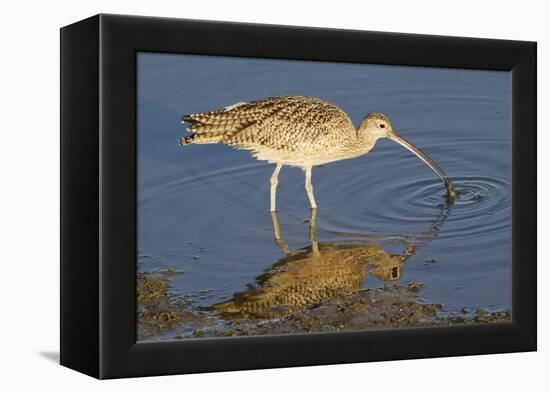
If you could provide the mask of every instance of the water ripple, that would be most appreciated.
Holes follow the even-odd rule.
[[[446,199],[446,191],[437,179],[427,178],[419,180],[406,179],[399,182],[368,179],[378,185],[365,191],[365,180],[358,178],[339,181],[331,191],[331,197],[336,197],[340,214],[332,219],[330,229],[334,232],[342,231],[342,228],[357,228],[384,227],[391,223],[391,226],[411,231],[431,221],[437,220],[443,208],[448,209],[445,214],[446,228],[437,235],[443,238],[448,237],[474,236],[482,233],[488,236],[492,233],[509,228],[510,202],[508,195],[509,183],[505,180],[486,177],[457,177],[453,179],[458,196],[451,203]],[[353,222],[349,222],[349,217],[353,217]],[[337,219],[340,215],[342,220]]]

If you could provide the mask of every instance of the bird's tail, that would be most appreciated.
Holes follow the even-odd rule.
[[[196,133],[191,135],[180,138],[179,143],[180,146],[185,146],[191,144],[213,144],[221,142],[223,139],[223,134],[212,132],[207,132],[205,133],[199,133],[201,134]]]
[[[180,146],[183,146],[191,144],[213,144],[222,142],[227,131],[225,127],[218,125],[214,125],[203,122],[202,114],[194,114],[190,115],[185,115],[180,119],[185,123],[189,123],[187,130],[193,134],[182,138],[179,141]]]

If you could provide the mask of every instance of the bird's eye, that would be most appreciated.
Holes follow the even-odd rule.
[[[385,124],[379,124],[380,129],[381,128],[385,128]]]

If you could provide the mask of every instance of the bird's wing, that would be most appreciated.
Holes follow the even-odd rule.
[[[342,132],[355,133],[355,128],[351,120],[346,113],[336,106],[323,100],[311,97],[295,96],[286,96],[282,97],[271,97],[247,103],[238,103],[222,109],[208,112],[186,115],[181,118],[185,122],[190,123],[188,130],[198,134],[207,132],[220,135],[222,141],[227,144],[251,149],[264,148],[291,150],[303,149],[313,145],[332,143],[332,139]]]

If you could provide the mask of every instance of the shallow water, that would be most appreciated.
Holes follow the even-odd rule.
[[[281,239],[292,254],[311,253],[313,239],[325,247],[340,246],[364,250],[374,245],[390,255],[400,256],[414,248],[399,268],[398,283],[423,282],[422,299],[443,304],[445,311],[456,312],[463,308],[511,309],[510,81],[508,72],[482,71],[177,55],[140,54],[138,65],[138,266],[140,271],[159,271],[168,267],[180,273],[171,278],[171,295],[189,302],[191,308],[206,307],[232,298],[233,293],[263,288],[256,278],[286,257],[283,248],[275,241],[272,217],[269,213],[269,178],[274,166],[252,159],[249,153],[221,145],[177,146],[178,138],[187,134],[178,120],[182,114],[204,111],[268,96],[299,94],[320,97],[341,106],[357,125],[366,113],[376,111],[387,113],[397,131],[428,154],[449,174],[459,194],[454,203],[447,203],[440,179],[426,166],[399,145],[382,139],[367,156],[313,168],[313,182],[318,205],[315,240],[310,237],[310,210],[303,186],[303,173],[299,169],[284,167],[279,177],[277,218]],[[361,287],[381,287],[388,277],[370,272],[361,278]],[[172,338],[168,333],[155,338]]]

